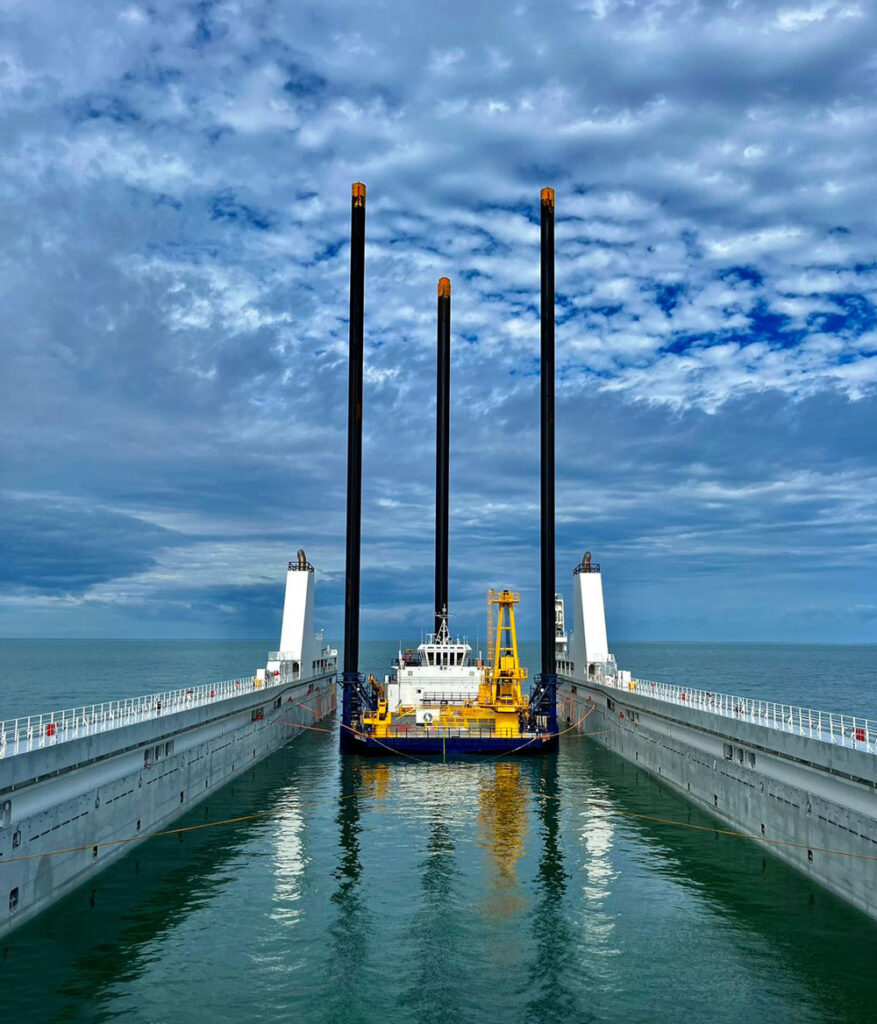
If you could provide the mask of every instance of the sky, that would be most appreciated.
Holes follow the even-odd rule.
[[[438,277],[452,278],[451,628],[483,637],[487,586],[521,590],[520,633],[538,638],[539,191],[548,184],[557,191],[557,588],[570,599],[573,568],[587,548],[602,565],[610,640],[877,641],[877,161],[877,7],[845,0],[581,0],[555,3],[243,2],[0,0],[0,546],[0,637],[277,637],[286,564],[302,546],[316,568],[318,626],[338,638],[343,618],[350,183],[367,183],[362,606],[363,638],[414,638],[431,623],[433,585],[435,298]]]

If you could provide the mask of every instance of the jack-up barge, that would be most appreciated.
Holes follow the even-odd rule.
[[[347,513],[347,555],[344,662],[341,740],[343,748],[369,753],[493,754],[538,753],[557,748],[554,589],[554,191],[546,187],[541,194],[542,365],[542,615],[543,655],[542,671],[528,694],[522,688],[528,674],[518,656],[514,609],[521,597],[508,589],[488,593],[494,641],[488,653],[488,665],[472,664],[472,650],[466,642],[452,639],[448,629],[448,568],[451,282],[445,276],[438,281],[437,328],[435,626],[427,641],[406,657],[401,651],[390,676],[382,684],[358,672],[359,634],[364,257],[365,251],[365,185],[353,185],[351,216]]]

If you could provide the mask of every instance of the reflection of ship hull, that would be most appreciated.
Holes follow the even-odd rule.
[[[410,735],[377,738],[366,735],[358,735],[348,738],[345,744],[347,749],[361,753],[383,755],[390,753],[440,755],[460,754],[477,755],[512,753],[521,754],[540,754],[557,749],[557,736],[539,734],[531,737],[521,735],[510,737],[488,736],[481,737],[465,736]]]

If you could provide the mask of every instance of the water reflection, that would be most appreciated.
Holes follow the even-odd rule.
[[[582,1006],[580,995],[582,991],[582,965],[576,963],[572,930],[565,903],[570,875],[565,864],[562,837],[562,796],[556,756],[547,756],[538,765],[538,773],[534,779],[540,825],[541,849],[537,874],[530,880],[536,887],[537,897],[532,917],[534,953],[528,974],[528,1018],[537,1024],[565,1021],[585,1022],[594,1019]]]
[[[577,836],[582,848],[579,882],[584,899],[581,906],[580,920],[590,955],[602,959],[618,955],[619,951],[613,941],[616,918],[609,906],[613,880],[618,876],[612,861],[616,822],[611,812],[598,804],[609,801],[609,795],[596,785],[591,794],[595,804],[578,811],[576,824]],[[604,972],[612,969],[606,964]]]
[[[327,968],[334,985],[328,994],[328,1005],[321,1008],[327,1020],[344,1020],[351,1007],[362,1002],[364,993],[369,992],[364,968],[369,958],[371,928],[363,891],[363,866],[361,856],[363,778],[369,771],[368,761],[364,765],[360,758],[340,755],[339,801],[335,819],[338,829],[338,861],[332,873],[336,884],[331,899],[337,912],[329,927],[329,961]]]
[[[288,926],[294,926],[300,917],[301,885],[306,865],[303,836],[305,825],[300,806],[300,797],[297,791],[290,787],[283,793],[284,815],[277,820],[273,842],[274,848],[274,906],[270,916],[275,922]]]
[[[587,931],[586,953],[618,953],[612,933],[620,920],[611,908],[629,899],[631,886],[637,890],[661,877],[672,883],[676,893],[668,912],[683,904],[683,892],[702,916],[701,954],[708,960],[710,948],[721,942],[725,961],[729,944],[735,950],[747,984],[781,1001],[789,990],[795,992],[799,1012],[813,1020],[864,1020],[873,1018],[873,971],[877,956],[877,929],[874,922],[751,843],[679,827],[656,824],[629,816],[641,813],[715,828],[716,822],[645,773],[597,745],[583,743],[561,752],[562,770],[578,782],[566,806],[569,817],[579,821],[584,849],[582,891],[595,914],[582,912],[582,923]],[[613,866],[613,844],[629,851],[632,843],[635,849],[624,880]],[[618,815],[599,807],[576,805],[583,800],[604,803],[628,814]],[[670,957],[661,949],[654,969],[669,970]],[[625,941],[630,945],[630,922],[626,922]],[[607,964],[607,976],[618,970]]]
[[[481,910],[488,918],[504,918],[520,912],[526,904],[527,899],[517,874],[518,864],[524,854],[527,831],[527,817],[529,793],[522,777],[521,761],[500,761],[483,766],[477,773],[478,843],[489,857],[488,870],[489,885],[484,893]]]
[[[460,985],[461,975],[454,976],[455,951],[465,944],[465,924],[461,917],[461,903],[458,887],[460,875],[456,862],[457,849],[447,800],[438,799],[431,802],[426,823],[427,833],[424,853],[417,866],[420,877],[420,893],[411,893],[412,901],[417,901],[418,911],[408,927],[403,949],[410,951],[412,967],[409,980],[403,991],[403,1003],[409,1007],[414,1019],[425,1024],[438,1024],[442,1021],[461,1019],[465,1010],[464,985]]]
[[[449,765],[367,762],[351,755],[343,758],[338,826],[340,861],[334,898],[344,908],[343,933],[333,933],[333,970],[358,979],[349,988],[384,993],[376,1007],[360,1008],[362,1020],[385,1019],[395,1013],[419,1022],[504,1020],[553,1021],[590,1019],[580,1000],[580,971],[575,963],[566,898],[569,874],[564,860],[559,778],[556,757]],[[380,845],[385,829],[392,829],[395,840],[391,854]],[[408,921],[399,935],[387,935],[396,920]],[[368,953],[387,943],[376,966]],[[391,812],[393,823],[378,821]]]
[[[151,840],[8,937],[0,954],[0,991],[30,991],[32,999],[15,999],[15,1024],[61,1020],[97,1022],[118,1020],[114,998],[120,986],[136,983],[150,969],[157,948],[173,931],[218,897],[249,864],[240,860],[242,852],[253,837],[271,828],[277,819],[265,818]],[[215,794],[175,824],[185,826],[282,807],[289,793],[286,751],[281,751]]]

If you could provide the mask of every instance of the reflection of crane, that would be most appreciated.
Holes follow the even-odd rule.
[[[528,902],[528,897],[518,877],[518,863],[524,857],[528,830],[527,812],[530,794],[522,774],[521,763],[517,760],[497,762],[494,767],[479,774],[478,812],[478,842],[487,856],[486,865],[488,869],[487,883],[483,892],[483,913],[488,920],[503,921],[521,912]],[[491,944],[495,954],[500,953],[501,944]]]
[[[488,774],[479,783],[479,822],[483,827],[483,843],[489,851],[495,864],[497,878],[504,887],[517,884],[516,863],[524,854],[524,838],[527,832],[526,809],[526,791],[521,775],[521,767],[518,761],[501,761],[496,763],[492,775]]]
[[[521,684],[527,677],[527,670],[520,663],[517,646],[514,605],[520,603],[520,595],[509,590],[495,591],[491,589],[488,593],[488,615],[491,626],[492,647],[489,666],[485,669],[484,680],[479,689],[479,706],[491,708],[495,714],[496,734],[503,736],[515,736],[520,734],[520,715],[527,710],[528,700],[522,693]],[[496,606],[496,626],[493,630],[493,610]]]

